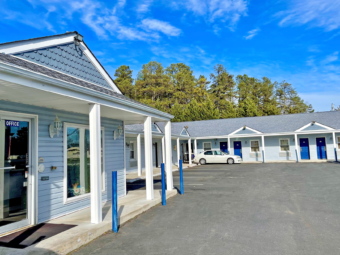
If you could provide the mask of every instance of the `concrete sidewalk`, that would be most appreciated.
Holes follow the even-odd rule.
[[[30,254],[34,255],[47,254],[66,254],[88,243],[112,229],[112,218],[111,201],[107,201],[103,207],[103,222],[99,224],[90,224],[90,207],[71,214],[50,221],[47,223],[77,225],[77,226],[24,249],[16,249],[0,247],[0,254]],[[128,192],[127,196],[119,199],[118,204],[119,225],[121,225],[160,203],[161,203],[161,190],[154,190],[154,200],[146,200],[145,190],[135,190]],[[175,189],[166,193],[168,199],[176,195],[178,191]]]
[[[140,176],[139,177],[137,172],[127,173],[126,178],[127,183],[132,183],[140,180],[144,180],[145,178],[145,171],[142,171],[142,175]],[[154,177],[162,175],[161,174],[161,168],[154,168],[153,171],[153,175]],[[197,165],[195,164],[190,164],[192,165],[187,164],[183,164],[183,169],[185,169],[189,167],[193,167]],[[173,165],[173,172],[175,172],[179,170],[178,167],[179,166]]]

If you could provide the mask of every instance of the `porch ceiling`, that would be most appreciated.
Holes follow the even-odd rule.
[[[84,114],[89,114],[89,101],[81,100],[73,97],[45,91],[20,85],[6,81],[0,79],[0,100],[8,101],[25,104],[59,110]],[[101,116],[104,117],[121,120],[125,121],[125,124],[134,124],[143,123],[144,119],[147,116],[144,115],[124,110],[101,105]],[[164,120],[153,118],[153,121],[164,121]]]

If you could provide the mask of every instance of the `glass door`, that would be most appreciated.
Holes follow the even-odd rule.
[[[11,231],[29,225],[29,184],[30,168],[31,132],[30,119],[13,118],[5,116],[1,116],[0,121],[0,233]]]

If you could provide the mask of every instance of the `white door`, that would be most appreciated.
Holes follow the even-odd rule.
[[[0,124],[0,234],[24,227],[30,224],[30,195],[31,191],[30,186],[30,181],[31,148],[31,123],[30,119],[16,118],[16,117],[0,115]]]

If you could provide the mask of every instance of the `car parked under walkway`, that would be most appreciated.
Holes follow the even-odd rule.
[[[340,205],[339,201],[340,187],[340,165],[335,163],[305,164],[269,164],[213,165],[198,166],[184,171],[185,193],[167,201],[167,207],[157,206],[121,227],[118,234],[109,233],[101,237],[79,250],[74,254],[112,254],[113,250],[117,254],[259,254],[339,254],[340,246]],[[178,171],[174,176],[174,185],[179,187]]]

